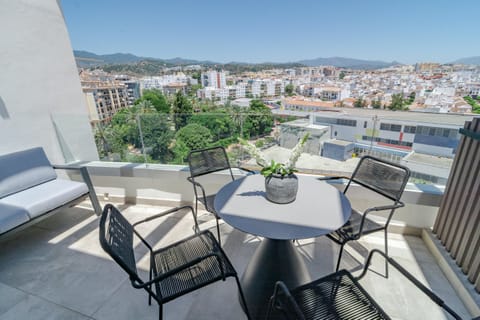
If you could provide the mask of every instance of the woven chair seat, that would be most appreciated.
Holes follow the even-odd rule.
[[[333,238],[340,243],[344,243],[352,240],[356,240],[360,238],[360,227],[361,221],[363,216],[356,210],[352,209],[352,213],[350,218],[348,222],[343,226],[337,230],[328,235]],[[364,222],[363,229],[363,234],[367,234],[373,232],[384,229],[385,226],[374,221],[366,217]]]
[[[317,280],[306,285],[294,289],[291,293],[300,308],[306,319],[348,319],[352,320],[369,319],[390,319],[350,273],[344,269],[338,272]]]
[[[198,200],[204,206],[207,211],[214,214],[217,219],[219,219],[219,218],[214,208],[214,202],[216,194],[212,195],[209,195],[204,198],[203,197],[199,197]]]
[[[168,301],[182,295],[195,289],[223,278],[236,275],[235,270],[218,246],[212,234],[208,230],[177,243],[153,252],[154,266],[154,274],[164,274],[178,267],[189,263],[212,252],[218,254],[206,258],[192,266],[170,276],[158,282],[159,291],[164,301]]]

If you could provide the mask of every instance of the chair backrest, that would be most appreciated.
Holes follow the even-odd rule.
[[[117,208],[110,204],[107,204],[104,208],[100,222],[100,241],[102,248],[129,274],[131,281],[136,280],[141,283],[142,282],[138,276],[133,248],[133,236],[134,234],[133,227],[118,210]]]
[[[345,190],[346,192],[352,181],[380,194],[394,201],[399,201],[410,175],[410,171],[407,167],[370,156],[364,156],[360,161],[352,175],[352,176]]]
[[[190,169],[191,177],[196,177],[211,173],[228,169],[233,179],[233,175],[226,151],[223,147],[219,146],[220,147],[214,147],[198,150],[192,150],[188,156],[188,160]]]

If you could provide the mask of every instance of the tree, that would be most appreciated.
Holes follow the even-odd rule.
[[[392,97],[392,101],[390,105],[389,104],[388,109],[395,111],[398,110],[403,110],[404,108],[405,102],[403,97],[402,94],[393,94]]]
[[[290,83],[285,86],[285,93],[289,96],[293,96],[294,91],[294,87],[292,83]]]
[[[194,85],[190,85],[188,88],[188,93],[187,91],[188,96],[193,97],[195,97],[197,93],[198,90],[202,88],[202,85],[200,84],[196,84]]]
[[[148,153],[147,160],[152,159],[157,161],[166,162],[171,159],[171,154],[169,147],[173,138],[173,134],[167,114],[157,112],[149,101],[142,101],[132,107],[123,109],[116,113],[107,127],[103,129],[103,132],[98,134],[98,140],[103,143],[105,138],[108,143],[108,147],[112,152],[120,154],[121,160],[133,159],[127,150],[132,147],[140,150],[144,146]],[[142,156],[142,162],[144,161]]]
[[[210,146],[212,141],[212,135],[209,129],[203,126],[196,123],[192,123],[183,127],[176,133],[175,138],[175,145],[173,149],[175,156],[175,162],[179,163],[183,163],[186,159],[190,151],[197,149],[202,149]]]
[[[219,109],[214,112],[206,113],[196,113],[190,118],[189,123],[196,123],[201,125],[209,129],[213,137],[217,140],[234,135],[235,131],[235,127],[232,119],[228,113],[223,109]]]
[[[273,116],[271,110],[263,104],[262,100],[253,100],[250,102],[250,106],[247,111],[248,114],[245,118],[244,122],[243,133],[244,137],[261,136],[270,133],[272,129],[273,125]]]
[[[410,105],[414,102],[416,97],[416,93],[414,91],[409,94],[407,104]]]
[[[373,100],[371,103],[372,108],[376,109],[380,109],[382,106],[381,102],[378,98],[377,100]]]
[[[173,111],[174,115],[173,116],[175,128],[176,132],[181,128],[187,125],[188,120],[191,116],[193,112],[193,108],[191,102],[185,97],[181,91],[177,91],[173,103]]]
[[[172,157],[171,152],[169,148],[174,137],[174,133],[171,128],[171,123],[167,114],[155,112],[156,113],[150,113],[144,114],[139,116],[143,137],[143,141],[146,149],[153,159],[161,162],[162,163],[166,163],[170,161]]]
[[[473,97],[467,96],[463,96],[464,100],[472,107],[472,113],[476,113],[476,114],[480,113],[480,103],[478,103],[478,98],[476,99],[471,98]]]
[[[158,112],[165,113],[169,113],[170,111],[170,106],[167,100],[161,91],[157,89],[145,89],[147,90],[143,90],[142,97],[135,102],[135,105],[143,101],[149,101],[155,108]]]
[[[339,79],[342,80],[343,80],[345,76],[345,72],[343,71],[341,71],[339,75]]]
[[[365,108],[367,103],[362,97],[361,97],[356,100],[355,100],[354,104],[353,104],[355,108]]]

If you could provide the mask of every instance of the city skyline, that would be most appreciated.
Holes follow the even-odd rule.
[[[476,39],[476,14],[480,8],[480,2],[465,0],[453,3],[442,0],[415,2],[410,0],[394,3],[379,1],[357,2],[353,0],[345,0],[333,2],[312,2],[304,0],[293,2],[281,2],[268,0],[259,2],[248,0],[242,2],[206,1],[200,2],[184,0],[172,2],[137,1],[133,7],[130,2],[105,0],[98,1],[61,0],[62,8],[73,48],[103,54],[122,52],[140,56],[167,59],[178,57],[197,60],[208,60],[223,63],[234,61],[251,63],[274,62],[292,62],[307,59],[341,57],[389,62],[396,61],[409,64],[424,61],[446,63],[462,58],[480,55],[480,44]]]

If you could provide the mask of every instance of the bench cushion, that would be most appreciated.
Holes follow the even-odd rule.
[[[18,192],[24,190],[51,180],[56,179],[57,175],[55,171],[46,156],[42,148],[34,148],[0,156],[0,199]]]
[[[2,203],[2,199],[0,199],[0,234],[8,231],[30,220],[29,216],[23,208],[18,207]]]
[[[23,219],[26,215],[31,219],[57,208],[88,193],[88,189],[85,183],[61,179],[55,179],[11,195],[0,199],[0,216],[8,217],[12,214],[3,212],[3,208],[16,208],[11,211],[17,211],[19,218],[17,219]]]

